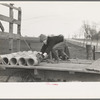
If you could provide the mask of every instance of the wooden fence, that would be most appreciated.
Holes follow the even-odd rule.
[[[4,36],[9,36],[9,49],[12,54],[13,51],[13,47],[14,43],[13,45],[13,39],[16,38],[17,40],[17,51],[20,51],[20,45],[21,31],[21,14],[22,12],[20,7],[16,8],[18,7],[14,7],[14,4],[9,3],[11,4],[0,3],[2,5],[6,7],[9,7],[9,17],[4,15],[0,14],[0,20],[4,21],[9,23],[9,32],[1,32],[0,30],[0,36],[4,35],[2,36],[6,35]],[[13,31],[13,24],[17,24],[17,34],[14,34]],[[18,19],[14,19],[14,10],[17,10],[18,12]]]

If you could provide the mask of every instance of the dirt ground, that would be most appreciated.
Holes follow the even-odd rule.
[[[12,77],[10,80],[11,82],[15,82],[18,81],[16,82],[23,80],[19,77],[21,76],[24,77],[28,75],[26,75],[29,71],[23,70],[25,69],[7,69],[3,71],[0,71],[0,82],[4,82],[9,81],[9,78],[10,76],[17,75],[17,77]],[[71,58],[75,58],[73,59],[77,58],[82,59],[86,59],[86,50],[84,48],[77,46],[74,45],[70,43],[68,43],[70,54]],[[34,45],[35,44],[31,44],[32,48]],[[40,46],[40,43],[38,48],[40,48],[41,44]],[[25,73],[24,74],[25,71],[27,72]],[[17,74],[17,72],[18,72],[18,73]]]

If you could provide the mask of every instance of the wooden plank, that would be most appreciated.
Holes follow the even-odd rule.
[[[4,38],[7,39],[11,38],[16,39],[20,38],[19,34],[11,34],[11,35],[7,32],[1,32],[0,30],[0,38]]]
[[[0,15],[0,20],[12,23],[20,25],[22,23],[20,21],[13,18],[8,17],[1,14]]]
[[[12,54],[13,51],[13,38],[11,36],[9,39],[9,49]],[[10,22],[9,25],[9,29],[10,37],[13,33],[13,23]],[[9,8],[9,17],[13,19],[13,9],[11,8]],[[9,5],[14,6],[12,4]]]
[[[17,34],[21,36],[21,24],[19,25],[17,25]],[[20,37],[17,41],[17,51],[20,51]],[[18,11],[18,19],[21,23],[21,11],[22,10]],[[21,9],[21,8],[20,7],[20,9]]]
[[[21,35],[21,7],[19,12],[18,10],[18,19],[20,22],[20,24],[18,24],[17,29],[17,34]]]
[[[5,3],[0,3],[1,5],[14,9],[20,11],[20,8],[15,7]]]
[[[65,64],[61,63],[57,64],[52,64],[42,63],[38,66],[20,66],[14,65],[16,66],[12,65],[0,65],[0,67],[9,68],[16,68],[29,69],[33,69],[44,70],[48,70],[53,71],[51,70],[60,71],[66,71],[71,72],[69,71],[74,72],[78,72],[87,73],[100,74],[100,70],[98,71],[93,70],[95,71],[91,70],[93,71],[89,70],[86,70],[92,67],[91,66],[91,65],[80,64],[76,64],[66,63]]]

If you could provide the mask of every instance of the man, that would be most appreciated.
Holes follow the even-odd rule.
[[[43,55],[44,58],[47,58],[50,53],[51,52],[52,52],[54,57],[57,62],[59,62],[59,55],[61,56],[62,56],[63,60],[65,60],[69,58],[69,54],[68,54],[67,55],[65,51],[65,48],[68,48],[66,50],[68,50],[68,52],[69,53],[69,50],[65,40],[64,41],[64,37],[62,35],[54,36],[50,37],[50,36],[47,37],[46,35],[42,34],[41,34],[39,38],[40,38],[40,42],[43,42],[43,47],[42,45],[41,51]],[[59,53],[58,55],[58,51]]]
[[[2,31],[3,32],[4,32],[4,28],[1,22],[0,23],[0,27]]]

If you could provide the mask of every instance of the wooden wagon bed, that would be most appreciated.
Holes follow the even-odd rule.
[[[63,71],[67,71],[80,72],[91,73],[95,73],[100,74],[100,70],[99,67],[95,66],[92,66],[94,62],[93,60],[88,60],[74,59],[70,59],[70,61],[62,61],[58,63],[50,64],[52,63],[42,62],[37,66],[25,66],[11,65],[0,65],[0,68],[4,69],[9,68],[14,68],[18,69],[16,68],[27,69],[33,69],[46,70],[50,70]]]
[[[22,69],[26,70],[26,72],[30,70],[34,75],[32,76],[38,76],[42,79],[40,80],[46,80],[44,81],[50,80],[51,82],[51,80],[55,81],[53,80],[59,81],[57,80],[64,81],[70,81],[74,80],[85,81],[100,81],[100,69],[98,63],[99,62],[100,62],[99,60],[95,61],[91,60],[87,60],[75,59],[70,59],[70,61],[62,61],[58,63],[50,64],[52,63],[43,62],[39,63],[41,64],[37,66],[22,66],[14,65],[16,66],[10,65],[0,65],[0,68],[3,69],[17,69],[21,71]]]

